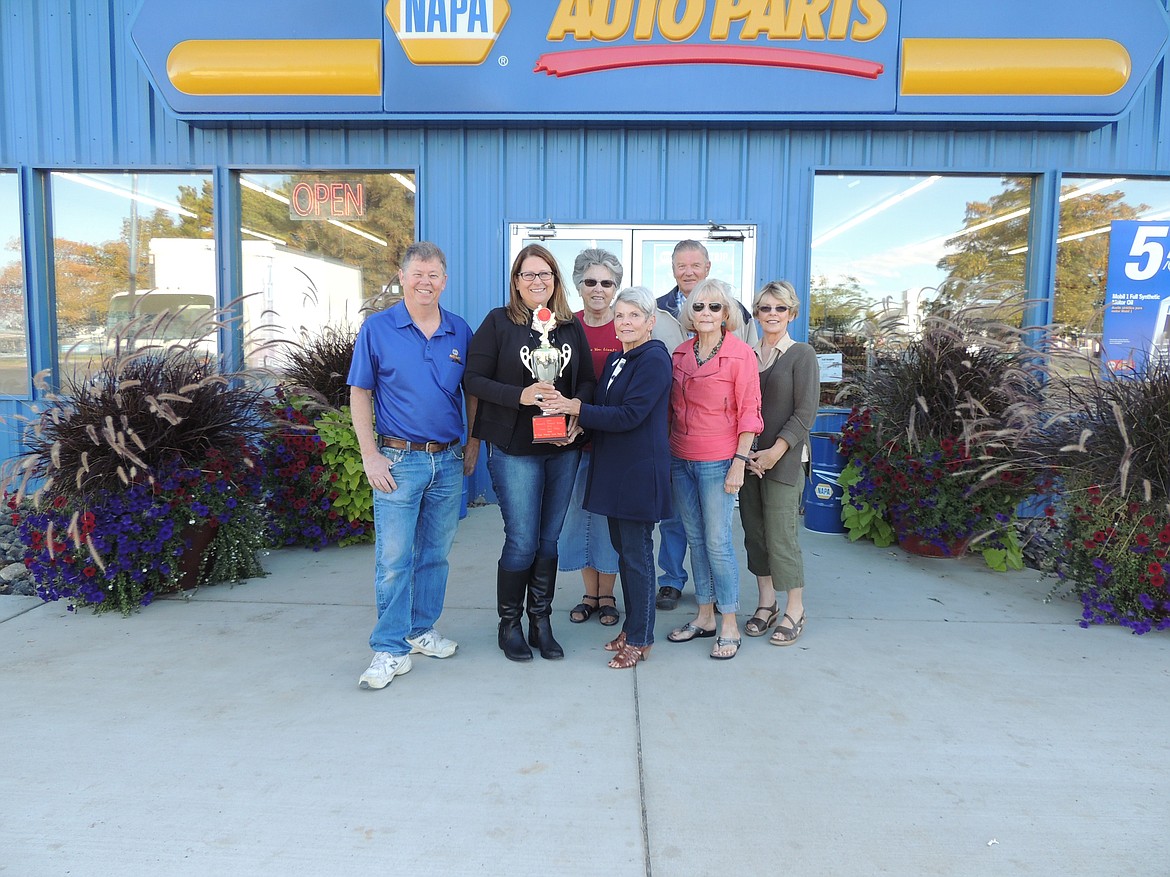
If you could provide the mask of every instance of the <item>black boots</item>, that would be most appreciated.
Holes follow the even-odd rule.
[[[563,649],[556,641],[553,636],[550,619],[556,580],[558,557],[537,557],[534,562],[528,587],[529,644],[540,651],[543,659],[559,659],[564,657]]]
[[[527,569],[514,571],[498,566],[497,577],[497,596],[499,621],[498,644],[509,660],[521,662],[531,661],[533,657],[531,650],[525,641],[521,621],[524,599],[531,571]]]
[[[509,660],[523,662],[532,660],[533,656],[529,644],[540,651],[543,659],[559,659],[564,657],[564,652],[553,636],[550,619],[557,571],[557,557],[545,558],[537,557],[529,570],[510,571],[498,565],[497,574],[497,599],[499,619],[498,645]],[[525,642],[521,621],[526,591],[529,622],[529,641]]]

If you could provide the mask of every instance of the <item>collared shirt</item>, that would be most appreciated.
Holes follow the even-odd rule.
[[[429,339],[415,325],[404,303],[400,302],[387,310],[368,317],[359,331],[347,383],[372,391],[377,433],[416,442],[433,441],[448,442],[463,438],[463,395],[461,386],[471,334],[470,326],[460,317],[440,308],[440,326]]]
[[[753,347],[758,360],[760,372],[764,372],[785,352],[796,343],[786,332],[773,347],[766,347],[766,341],[762,335]]]

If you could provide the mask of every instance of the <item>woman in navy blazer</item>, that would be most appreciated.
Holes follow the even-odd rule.
[[[593,458],[583,504],[587,511],[606,516],[611,537],[619,557],[619,569],[626,612],[622,633],[604,648],[615,653],[608,666],[627,670],[646,657],[652,644],[655,615],[655,572],[652,534],[655,523],[671,515],[670,457],[668,416],[672,366],[669,353],[662,341],[650,340],[657,310],[653,293],[645,287],[632,287],[619,292],[613,302],[615,329],[623,350],[610,354],[596,387],[593,405],[576,398],[559,397],[552,407],[560,413],[578,416],[579,425],[592,432]]]

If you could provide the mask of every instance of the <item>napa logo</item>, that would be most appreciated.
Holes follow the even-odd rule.
[[[823,500],[831,500],[833,497],[833,490],[831,485],[823,483],[819,483],[814,488],[814,492],[817,498]]]
[[[408,59],[416,65],[473,65],[482,63],[492,48],[510,13],[509,0],[389,0],[385,8],[385,13]]]

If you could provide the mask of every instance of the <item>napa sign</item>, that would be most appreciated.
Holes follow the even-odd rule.
[[[1047,0],[946,3],[935,0],[388,0],[259,0],[178,4],[165,0],[143,0],[130,33],[149,78],[174,113],[189,120],[352,118],[439,120],[726,120],[1011,121],[1103,123],[1122,115],[1164,54],[1170,30],[1167,13],[1159,0]]]

